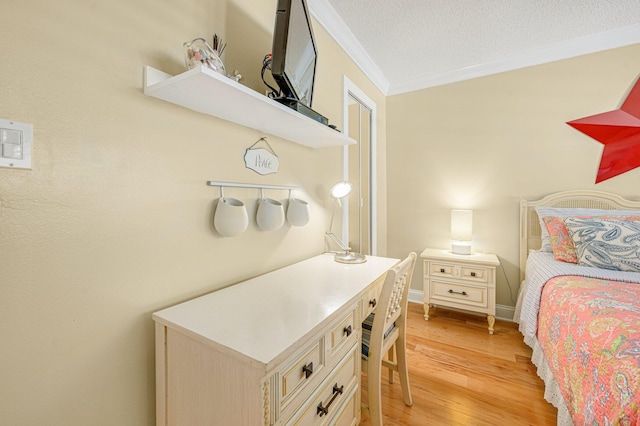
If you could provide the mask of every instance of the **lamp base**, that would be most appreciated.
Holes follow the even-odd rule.
[[[460,242],[453,242],[451,251],[453,254],[466,255],[470,255],[471,253],[471,245],[470,243]]]
[[[334,259],[336,262],[348,264],[358,264],[366,262],[366,256],[363,254],[350,252],[349,250],[345,252],[339,252],[335,254]]]

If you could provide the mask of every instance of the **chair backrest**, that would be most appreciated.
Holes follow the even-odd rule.
[[[407,258],[388,271],[384,282],[372,327],[371,338],[371,347],[382,346],[382,341],[384,340],[383,333],[391,328],[394,324],[404,334],[408,296],[411,280],[417,257],[416,253],[411,252]]]

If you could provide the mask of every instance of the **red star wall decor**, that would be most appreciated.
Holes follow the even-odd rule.
[[[596,179],[596,183],[600,182],[631,170],[640,167],[640,78],[627,97],[620,109],[567,122],[571,126],[605,145],[601,159]]]

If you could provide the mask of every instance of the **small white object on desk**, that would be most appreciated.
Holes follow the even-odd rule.
[[[493,334],[495,321],[495,303],[496,269],[500,262],[495,254],[485,253],[473,253],[466,255],[457,255],[448,250],[427,248],[421,253],[424,267],[424,298],[425,320],[429,320],[429,311],[431,306],[441,306],[486,314],[487,316],[489,334]]]

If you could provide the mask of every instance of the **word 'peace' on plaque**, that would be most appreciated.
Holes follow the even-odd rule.
[[[267,141],[265,137],[262,137],[255,143],[245,151],[244,159],[246,168],[250,169],[261,175],[277,173],[279,166],[279,161],[278,157]],[[269,149],[261,148],[254,148],[261,141],[265,142],[268,148]]]

